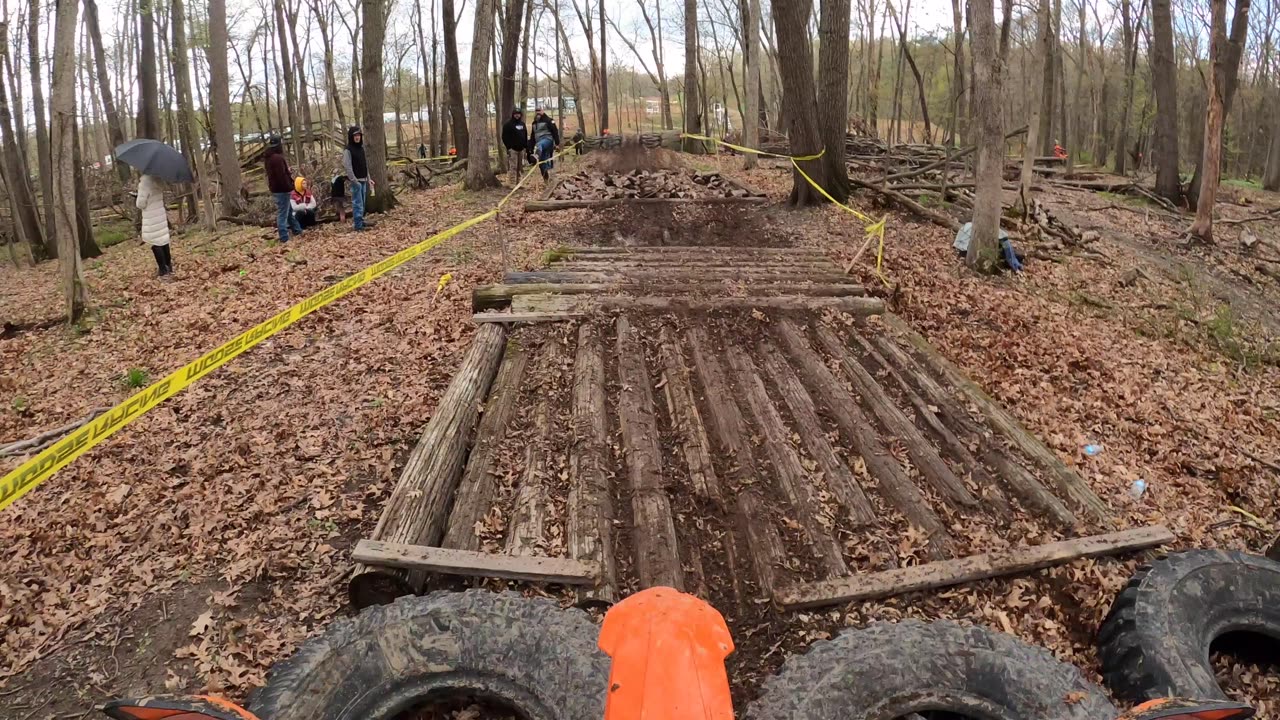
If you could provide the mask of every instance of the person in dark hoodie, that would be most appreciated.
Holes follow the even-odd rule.
[[[282,138],[273,135],[269,140],[264,157],[264,167],[269,192],[273,195],[277,210],[277,227],[280,243],[289,242],[291,232],[298,237],[304,231],[291,210],[291,194],[294,190],[294,176],[283,153]]]
[[[560,144],[560,136],[558,128],[553,120],[539,107],[531,128],[530,136],[532,140],[534,152],[539,163],[539,168],[544,181],[549,183],[553,164],[552,158],[556,149]]]
[[[502,126],[502,142],[507,151],[507,165],[509,169],[509,181],[513,187],[518,182],[523,169],[523,163],[529,148],[529,141],[527,129],[523,120],[523,112],[518,108],[513,110],[510,119]]]
[[[369,176],[362,132],[359,126],[351,125],[347,132],[348,143],[344,152],[344,167],[347,177],[352,206],[353,224],[355,231],[361,231],[368,229],[364,217],[366,199],[373,183]]]

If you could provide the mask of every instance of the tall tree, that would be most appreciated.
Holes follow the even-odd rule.
[[[818,125],[825,152],[822,159],[827,180],[824,186],[835,199],[842,202],[848,198],[849,184],[845,160],[844,144],[848,123],[849,40],[851,15],[850,0],[821,0],[818,30],[819,47],[818,70]],[[874,105],[870,105],[871,120],[874,124]]]
[[[39,40],[39,29],[41,14],[39,0],[30,0],[30,13],[28,19],[28,66],[31,82],[31,98],[34,111],[36,147],[42,203],[44,210],[44,218],[46,255],[56,258],[58,251],[56,228],[53,222],[54,201],[52,185],[50,145],[45,117],[45,102],[41,69],[41,56]]]
[[[189,52],[186,39],[186,20],[183,0],[171,0],[170,11],[172,64],[174,68],[175,93],[178,109],[178,128],[183,152],[195,176],[194,191],[198,191],[201,197],[205,226],[211,230],[215,228],[215,217],[212,199],[208,186],[208,177],[202,161],[203,155],[197,139],[196,125],[188,61]]]
[[[272,0],[278,39],[277,55],[281,66],[281,76],[283,77],[285,102],[287,113],[286,123],[292,132],[293,149],[296,162],[302,164],[305,158],[304,143],[304,130],[301,126],[295,81],[293,64],[290,60],[287,23],[285,15],[283,0]],[[382,85],[382,79],[379,75],[377,83]],[[381,118],[381,106],[379,106],[379,118]],[[368,20],[366,15],[366,25]]]
[[[386,132],[383,120],[384,94],[383,59],[387,13],[386,0],[361,0],[363,19],[363,33],[361,51],[361,62],[363,86],[362,117],[363,143],[365,150],[369,175],[373,183],[373,192],[366,202],[366,207],[372,212],[386,211],[398,204],[388,181]]]
[[[685,60],[684,83],[685,88],[684,119],[684,133],[702,134],[701,95],[699,85],[699,69],[698,65],[699,49],[697,19],[697,0],[684,0]],[[685,139],[684,148],[686,152],[700,151],[705,147],[701,141]],[[811,0],[801,0],[807,6],[811,6]],[[810,63],[807,67],[812,67],[811,52],[810,50]],[[778,14],[775,9],[775,23]]]
[[[467,157],[469,152],[469,133],[460,72],[456,35],[458,19],[454,9],[454,0],[442,0],[442,9],[444,29],[444,47],[447,91],[449,103],[449,111],[454,145],[460,158]]]
[[[1225,13],[1226,0],[1210,0],[1211,15],[1210,54],[1211,71],[1207,79],[1207,104],[1202,165],[1209,181],[1202,184],[1198,199],[1195,219],[1189,230],[1190,234],[1207,242],[1212,242],[1212,224],[1214,207],[1221,169],[1221,145],[1226,102],[1224,96],[1227,90],[1229,66]],[[1243,4],[1247,7],[1248,0],[1238,0],[1238,4]]]
[[[140,92],[136,135],[142,138],[161,139],[157,58],[156,52],[154,12],[156,0],[138,0],[139,38],[139,55],[137,69],[137,79]]]
[[[101,34],[96,0],[84,0],[84,18],[95,58],[96,77],[106,118],[107,129],[114,159],[114,148],[125,141],[123,122],[116,104],[112,89],[106,55]],[[114,167],[122,185],[127,184],[130,176],[129,167],[123,163],[113,162]]]
[[[1134,17],[1131,0],[1121,0],[1122,45],[1124,68],[1124,95],[1114,148],[1115,156],[1114,172],[1119,175],[1125,175],[1130,119],[1135,89],[1137,46]],[[1138,17],[1144,14],[1139,10]]]
[[[436,154],[434,149],[437,136],[435,109],[434,103],[435,99],[431,88],[434,78],[427,52],[427,48],[423,31],[423,18],[421,6],[421,0],[414,0],[415,15],[417,16],[416,33],[419,55],[421,60],[423,77],[424,91],[427,96],[426,101],[428,139],[426,143],[432,149],[429,154]],[[432,13],[432,29],[434,34],[434,13]]]
[[[1211,59],[1212,73],[1217,76],[1220,63],[1222,76],[1219,80],[1217,89],[1221,97],[1222,105],[1218,136],[1213,138],[1206,134],[1201,140],[1201,152],[1197,154],[1197,162],[1187,194],[1188,202],[1197,203],[1192,207],[1198,208],[1198,200],[1202,195],[1202,186],[1205,173],[1204,163],[1208,158],[1209,143],[1217,142],[1220,162],[1222,125],[1230,114],[1238,83],[1239,71],[1246,44],[1249,21],[1250,0],[1236,0],[1229,36],[1224,33],[1218,57],[1212,54],[1212,41],[1215,36],[1211,35]],[[1213,176],[1212,184],[1217,184],[1218,176]],[[1210,131],[1210,124],[1206,122],[1206,133]],[[1210,9],[1217,9],[1215,4]]]
[[[815,154],[822,148],[822,142],[818,122],[818,109],[814,81],[812,48],[808,28],[812,7],[811,0],[795,0],[791,2],[774,1],[771,7],[777,38],[783,99],[781,104],[788,108],[786,129],[792,153],[798,156]],[[787,204],[793,207],[801,207],[823,202],[823,198],[796,169],[793,174],[793,185]],[[827,187],[826,167],[820,159],[799,162],[802,170],[816,183]]]
[[[951,144],[959,144],[962,140],[967,142],[967,100],[965,74],[964,33],[962,18],[961,0],[951,0],[953,28],[952,50],[953,58],[951,105],[952,125],[950,129]]]
[[[307,49],[298,40],[297,28],[301,4],[296,0],[292,0],[283,7],[288,29],[293,62],[297,69],[298,116],[293,121],[300,124],[300,129],[295,131],[295,135],[302,135],[298,146],[303,147],[312,140],[312,115],[308,90],[307,67],[304,58],[310,42],[310,24],[306,35]],[[287,55],[283,62],[287,65],[289,59]],[[301,163],[304,158],[300,153],[298,158]]]
[[[607,55],[607,36],[605,0],[598,0],[600,40],[600,120],[602,133],[610,126],[608,101],[609,97],[608,80],[609,69]],[[696,0],[686,0],[686,5],[693,4]]]
[[[464,180],[464,187],[469,190],[477,190],[497,186],[498,182],[489,161],[488,110],[489,101],[488,64],[488,50],[493,40],[497,0],[477,0],[472,48],[469,70],[470,143],[468,165]]]
[[[225,0],[208,0],[208,15],[210,83],[209,99],[212,122],[211,135],[215,149],[221,195],[221,203],[223,214],[236,217],[243,212],[241,197],[241,179],[238,154],[234,142],[234,128],[230,100],[229,76],[227,60],[227,48],[229,44]]]
[[[997,32],[994,19],[993,0],[970,0],[974,62],[973,103],[978,147],[975,172],[975,200],[970,242],[965,260],[970,267],[981,273],[996,272],[999,260],[999,228],[1002,206],[1002,174],[1004,158],[1004,144],[1001,119],[1002,64],[998,54]]]
[[[74,0],[58,0],[54,33],[54,57],[51,90],[51,135],[52,167],[57,176],[54,186],[55,200],[53,221],[60,243],[59,260],[67,307],[68,322],[75,322],[82,316],[88,302],[77,238],[75,164],[74,156],[75,130],[75,70],[76,64],[75,41],[79,4]]]
[[[327,13],[332,10],[332,5],[322,4],[320,0],[311,0],[311,12],[321,36],[326,93],[334,114],[343,128],[347,126],[347,119],[340,95],[336,80],[333,41],[331,37],[331,27],[328,20]]]
[[[525,0],[506,0],[506,7],[503,23],[501,46],[499,96],[498,101],[495,105],[499,119],[509,117],[515,106],[516,84],[516,70],[519,57],[519,46],[521,39],[521,27],[525,12]]]
[[[744,52],[746,68],[745,92],[746,98],[746,114],[744,118],[743,145],[750,148],[759,148],[759,114],[761,107],[760,94],[757,90],[760,84],[760,57],[761,53],[758,28],[761,9],[760,0],[743,0],[746,7],[746,19],[743,30],[745,39]],[[744,156],[745,166],[748,170],[757,166],[757,155],[747,152]]]
[[[1170,0],[1152,0],[1152,31],[1151,54],[1152,78],[1156,103],[1154,151],[1157,168],[1155,192],[1179,205],[1183,199],[1179,176],[1179,160],[1177,126],[1177,89],[1173,39],[1172,16]]]
[[[4,135],[0,153],[3,157],[4,179],[11,213],[10,217],[15,219],[14,225],[19,240],[27,244],[35,261],[49,259],[44,239],[44,233],[36,207],[36,202],[26,165],[21,153],[21,142],[15,130],[14,116],[10,107],[7,84],[0,78],[0,134]],[[8,22],[0,22],[0,62],[8,61]]]
[[[1044,85],[1041,75],[1042,65],[1050,63],[1051,26],[1050,21],[1050,0],[1039,0],[1039,8],[1037,14],[1037,31],[1034,56],[1035,66],[1028,77],[1028,97],[1030,101],[1031,114],[1028,120],[1028,133],[1025,146],[1020,178],[1018,203],[1025,213],[1030,205],[1030,195],[1035,157],[1039,151],[1043,107],[1041,95],[1047,95],[1050,88]]]
[[[1048,40],[1047,53],[1040,68],[1042,75],[1040,96],[1038,144],[1037,152],[1043,155],[1051,155],[1054,149],[1053,120],[1054,99],[1057,91],[1057,66],[1059,51],[1059,34],[1061,27],[1060,0],[1056,0],[1052,7],[1052,18],[1046,13],[1048,21],[1048,30],[1046,36]]]

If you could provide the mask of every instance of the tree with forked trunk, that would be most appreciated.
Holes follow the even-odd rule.
[[[786,128],[792,155],[804,156],[818,153],[823,146],[818,123],[818,107],[814,80],[812,48],[808,28],[812,7],[811,0],[796,0],[792,2],[776,2],[770,4],[776,32],[783,94],[782,104],[786,109]],[[800,161],[793,175],[793,185],[787,204],[792,207],[802,207],[823,202],[821,194],[805,179],[804,174],[814,182],[825,187],[827,183],[826,166],[821,159]],[[838,152],[843,156],[843,143]]]

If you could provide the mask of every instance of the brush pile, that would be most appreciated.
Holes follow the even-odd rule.
[[[673,199],[699,199],[711,197],[732,198],[752,197],[759,195],[714,172],[662,169],[636,169],[626,172],[612,172],[604,174],[581,172],[566,178],[555,187],[548,199],[556,200],[668,198]]]

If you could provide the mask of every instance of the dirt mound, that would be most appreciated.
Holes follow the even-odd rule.
[[[593,154],[594,168],[600,172],[624,173],[636,170],[651,171],[666,169],[680,169],[688,167],[679,154],[663,148],[646,148],[640,143],[638,138],[626,138],[621,148],[600,151]]]

